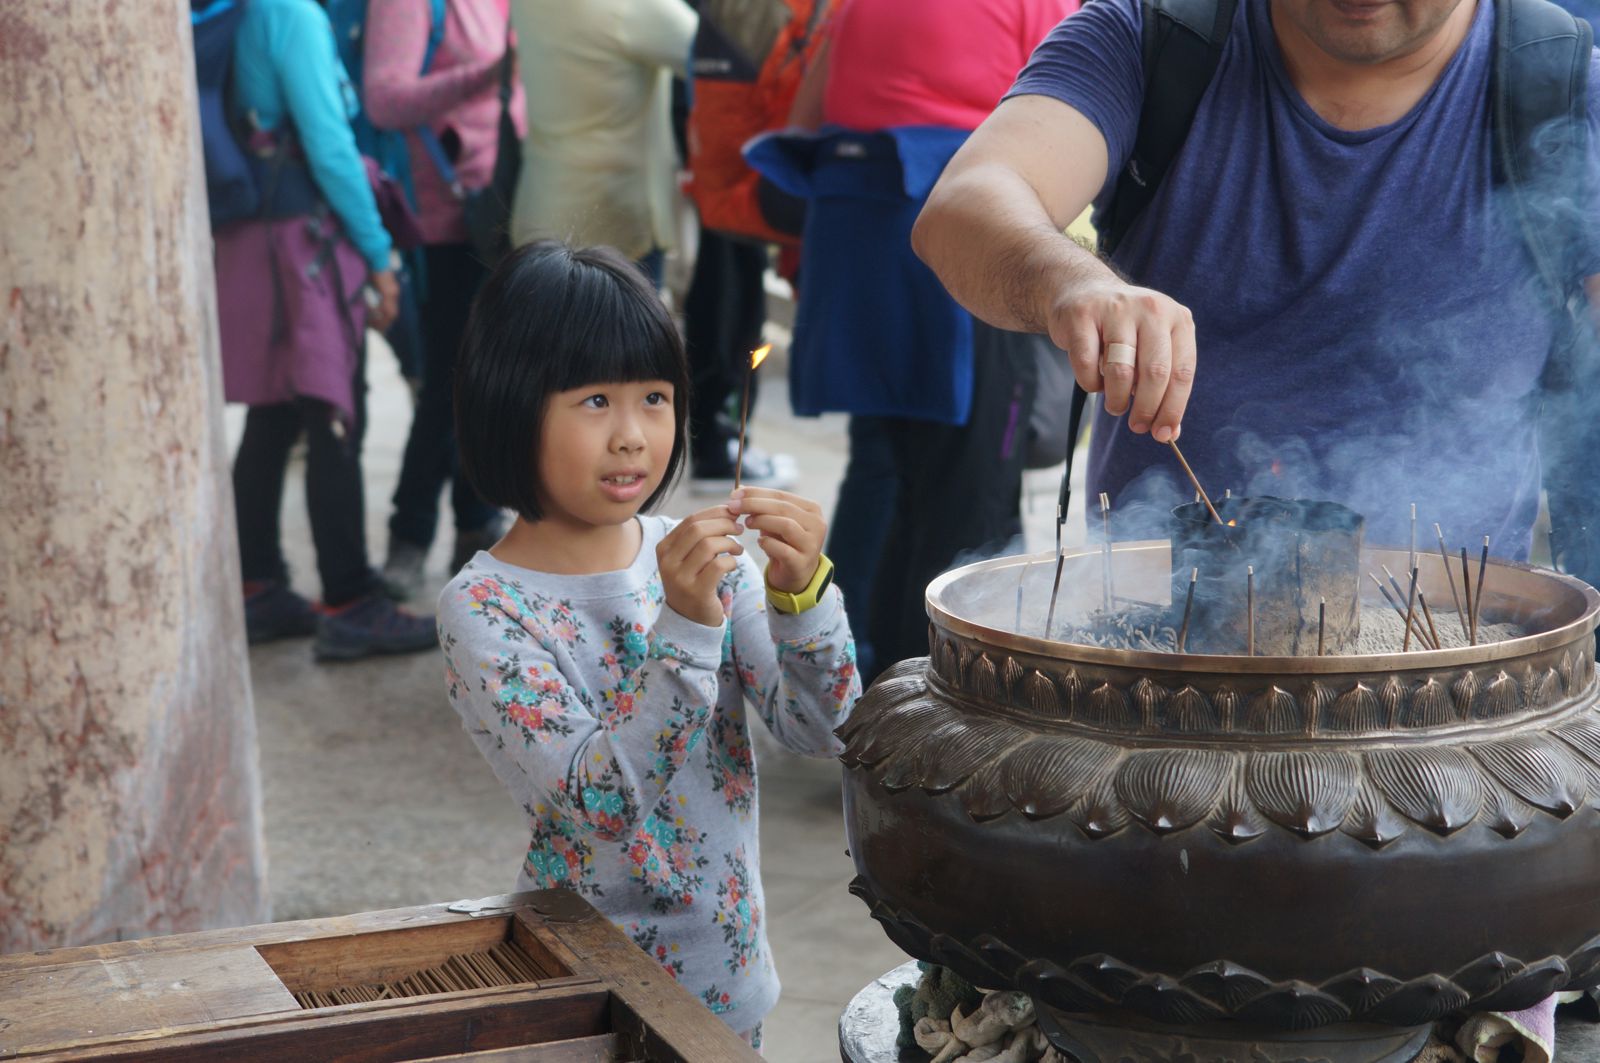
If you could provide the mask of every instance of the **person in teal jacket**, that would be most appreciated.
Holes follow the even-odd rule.
[[[225,395],[250,407],[233,470],[247,631],[251,643],[314,634],[317,659],[346,659],[431,648],[434,622],[399,609],[383,595],[366,553],[360,446],[363,430],[365,329],[386,327],[396,315],[399,289],[393,266],[393,242],[380,215],[369,169],[357,149],[350,119],[357,111],[356,97],[344,74],[327,14],[312,0],[251,0],[234,38],[232,116],[248,150],[263,159],[264,206],[259,216],[222,225],[214,233]],[[292,590],[281,548],[279,518],[285,473],[291,449],[303,434],[307,440],[306,493],[323,592],[321,610]]]

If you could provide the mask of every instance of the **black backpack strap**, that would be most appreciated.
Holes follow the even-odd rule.
[[[1117,178],[1113,197],[1100,227],[1100,251],[1109,255],[1152,198],[1186,139],[1201,99],[1215,74],[1234,16],[1238,0],[1142,0],[1143,32],[1142,45],[1145,91],[1133,153]]]

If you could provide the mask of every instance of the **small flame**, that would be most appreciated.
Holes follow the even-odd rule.
[[[772,343],[767,343],[753,350],[750,357],[750,368],[753,370],[761,365],[771,351]]]
[[[1227,526],[1236,527],[1238,523],[1236,519],[1231,519],[1226,522]]]

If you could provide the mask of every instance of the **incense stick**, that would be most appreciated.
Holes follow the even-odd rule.
[[[1410,505],[1410,534],[1409,561],[1408,568],[1413,569],[1417,568],[1417,506],[1413,501]]]
[[[1405,609],[1383,583],[1376,574],[1369,571],[1369,576],[1377,587],[1387,604],[1395,611],[1396,615],[1404,621],[1405,617]],[[1404,596],[1403,590],[1400,596]]]
[[[1430,609],[1422,591],[1419,586],[1418,593],[1418,602],[1426,621],[1433,645],[1433,649],[1437,650],[1443,647]]]
[[[1024,585],[1026,574],[1032,563],[1030,558],[1020,567],[1016,591],[1016,604],[1014,630],[1020,634],[1022,629],[1023,599],[1024,595]]]
[[[1255,606],[1254,583],[1254,568],[1251,564],[1247,569],[1247,652],[1249,656],[1255,656]]]
[[[1191,569],[1191,577],[1187,592],[1183,614],[1176,645],[1177,652],[1184,653],[1189,629],[1198,572],[1197,567]]]
[[[1326,604],[1325,597],[1319,597],[1318,629],[1317,656],[1324,656],[1324,645]]]
[[[1476,629],[1470,625],[1470,618],[1475,613],[1467,549],[1463,546],[1460,550],[1460,559],[1463,577],[1462,592],[1465,599],[1465,607],[1469,622],[1468,636],[1470,645],[1476,646]]]
[[[1478,579],[1473,597],[1473,601],[1471,621],[1472,641],[1475,645],[1484,594],[1483,590],[1490,544],[1490,536],[1484,535],[1478,575]]]
[[[1064,514],[1058,505],[1058,517],[1056,531],[1056,563],[1052,588],[1043,635],[1045,639],[1050,639],[1056,610],[1064,563],[1064,551],[1062,545],[1062,527],[1064,523]]]
[[[1411,639],[1412,627],[1416,604],[1418,571],[1413,567],[1411,574],[1407,609],[1405,618],[1406,624],[1403,640],[1402,652],[1409,652],[1409,644]]]
[[[746,435],[750,409],[750,394],[753,372],[764,360],[771,347],[770,343],[754,349],[746,361],[745,367],[734,484],[734,491],[739,490],[742,480],[742,462],[745,449]]]
[[[1112,573],[1111,535],[1110,520],[1110,505],[1108,493],[1100,491],[1099,500],[1103,526],[1103,538],[1102,547],[1104,611],[1110,612],[1114,591]]]
[[[1196,475],[1178,447],[1175,439],[1168,443],[1200,497],[1211,517],[1219,524],[1223,524],[1224,522],[1213,505]]]
[[[1434,525],[1443,566],[1451,592],[1452,600],[1462,627],[1463,636],[1470,638],[1467,616],[1462,607],[1461,600],[1457,591],[1454,579],[1452,567],[1440,525],[1436,521]]]

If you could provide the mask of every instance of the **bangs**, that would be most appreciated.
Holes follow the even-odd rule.
[[[581,252],[576,261],[582,264],[561,296],[563,305],[556,309],[558,326],[545,332],[546,342],[559,348],[542,352],[550,371],[549,391],[566,391],[592,384],[664,380],[674,385],[679,403],[687,400],[687,367],[681,339],[662,301],[632,264],[586,262]]]

